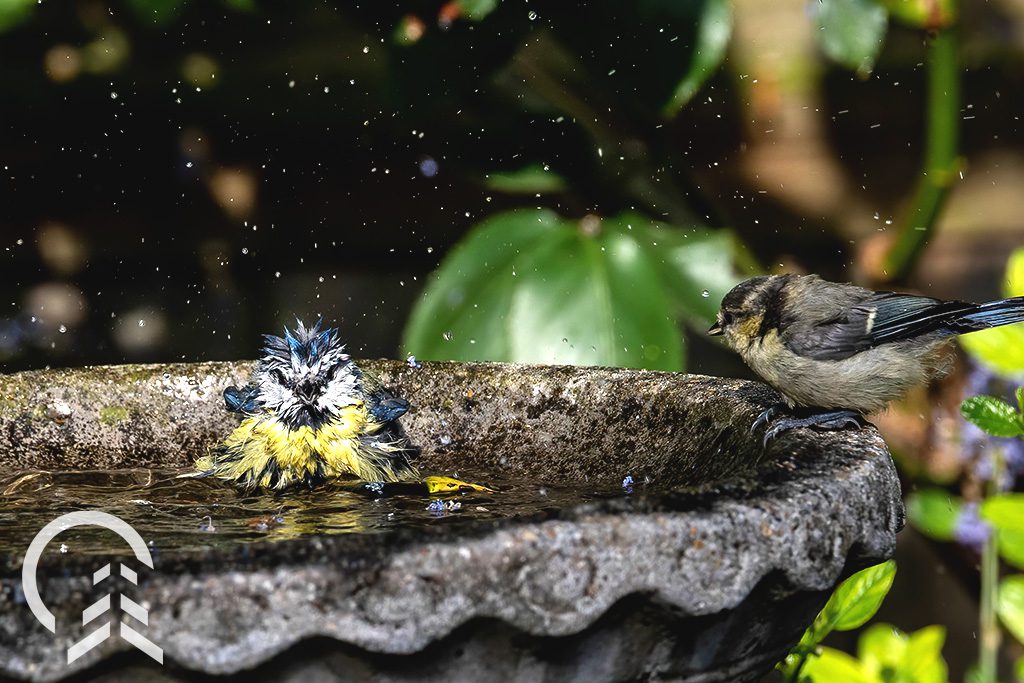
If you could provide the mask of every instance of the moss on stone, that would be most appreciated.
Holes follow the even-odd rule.
[[[122,423],[126,421],[130,418],[130,414],[129,410],[121,406],[112,406],[103,406],[99,412],[99,421],[106,425],[114,425]]]

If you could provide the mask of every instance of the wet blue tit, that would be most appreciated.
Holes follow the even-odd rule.
[[[835,429],[862,424],[863,416],[881,410],[914,386],[944,375],[952,365],[949,343],[957,335],[1024,321],[1024,296],[979,304],[891,292],[876,292],[850,284],[828,282],[814,275],[783,275],[754,277],[737,285],[725,296],[710,335],[724,335],[726,341],[760,377],[782,394],[786,406],[808,416],[776,420],[766,432],[765,442],[793,426]],[[769,424],[783,405],[765,410],[754,423],[754,429]]]
[[[228,387],[223,394],[228,409],[245,417],[223,444],[195,464],[201,474],[227,479],[246,489],[284,489],[299,485],[311,487],[330,479],[345,479],[369,482],[395,482],[419,477],[412,461],[419,451],[411,445],[397,419],[408,411],[409,403],[388,391],[358,368],[346,352],[335,329],[321,330],[321,322],[307,328],[300,320],[294,330],[285,329],[283,337],[265,334],[263,352],[250,383],[242,388]]]
[[[360,370],[344,349],[336,329],[321,329],[321,321],[308,328],[299,320],[294,330],[284,329],[284,336],[264,335],[264,348],[250,383],[243,388],[229,387],[223,392],[227,409],[244,415],[241,424],[211,454],[196,461],[197,476],[212,476],[231,481],[245,490],[261,489],[282,490],[298,486],[313,487],[328,480],[372,484],[419,481],[431,493],[469,489],[490,490],[483,487],[440,476],[422,478],[413,462],[420,450],[411,445],[398,419],[410,409],[409,403],[386,389],[373,376]]]

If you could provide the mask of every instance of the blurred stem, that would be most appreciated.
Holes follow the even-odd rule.
[[[928,47],[928,76],[926,146],[924,171],[911,206],[899,228],[896,239],[883,260],[880,278],[886,281],[902,279],[914,265],[931,236],[950,189],[958,173],[959,164],[957,155],[960,103],[959,62],[957,52],[957,33],[955,25],[937,30]]]
[[[998,596],[999,574],[999,561],[997,537],[994,529],[991,529],[982,551],[979,638],[979,659],[978,670],[980,682],[995,683],[997,679],[998,652],[1001,638],[996,612],[996,604]],[[1003,459],[1001,449],[995,447],[993,455],[993,463],[992,476],[987,488],[987,498],[999,494],[999,482],[1002,476]]]

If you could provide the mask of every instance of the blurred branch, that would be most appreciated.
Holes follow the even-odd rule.
[[[600,86],[597,80],[550,32],[540,34],[512,59],[512,70],[529,88],[530,94],[571,117],[587,132],[597,147],[599,161],[596,166],[602,174],[606,185],[623,189],[622,194],[638,202],[655,216],[680,225],[697,225],[704,224],[683,198],[686,193],[671,183],[660,182],[662,177],[669,178],[659,163],[663,141],[653,136],[653,131],[644,126],[646,135],[641,134],[636,125],[622,116],[613,114],[620,109]]]
[[[879,279],[885,281],[901,280],[914,265],[932,235],[940,213],[959,170],[959,161],[957,154],[960,102],[959,66],[956,27],[950,26],[938,30],[928,44],[928,87],[925,168],[911,206],[899,228],[896,239],[883,259]]]

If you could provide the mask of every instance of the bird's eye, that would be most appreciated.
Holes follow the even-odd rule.
[[[721,312],[721,322],[722,326],[728,326],[732,324],[733,318],[732,314],[725,312]]]

